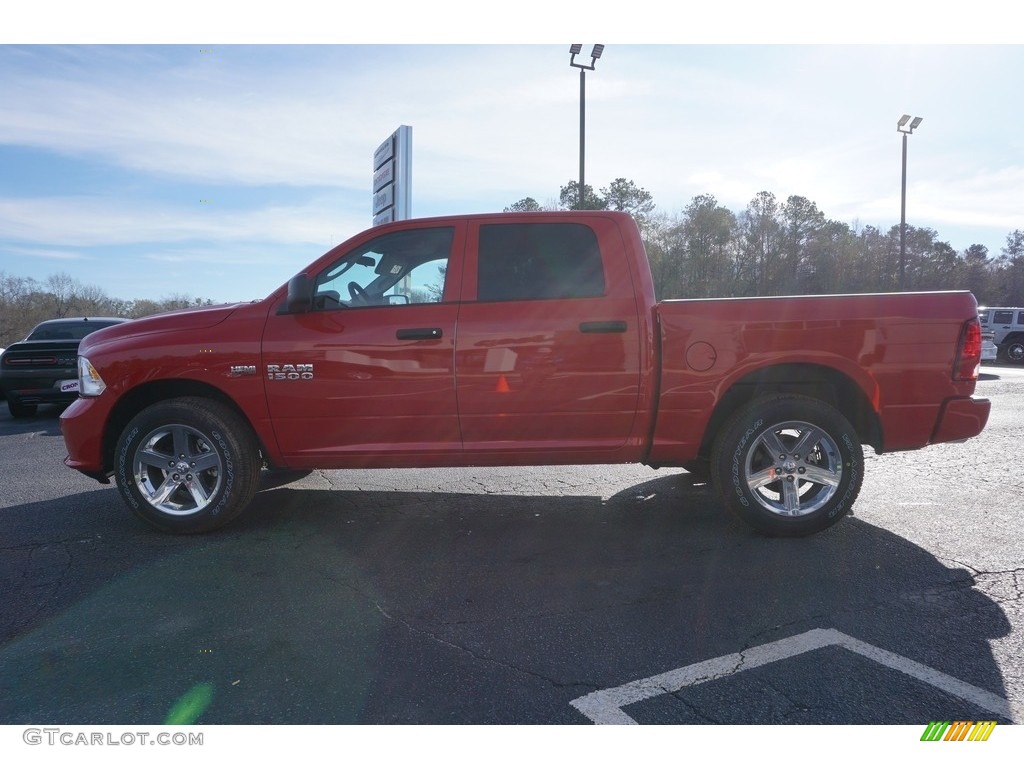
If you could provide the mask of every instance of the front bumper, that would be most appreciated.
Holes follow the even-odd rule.
[[[109,413],[107,397],[79,397],[60,415],[60,427],[68,454],[64,461],[65,465],[103,483],[109,483],[109,478],[112,472],[112,455],[108,456],[104,449],[104,430]]]
[[[51,371],[44,375],[34,371],[10,373],[5,370],[5,374],[0,381],[0,387],[6,395],[25,405],[38,404],[65,404],[73,402],[78,396],[78,385],[77,370],[55,372]]]

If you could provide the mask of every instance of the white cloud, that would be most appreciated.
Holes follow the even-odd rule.
[[[32,249],[46,262],[101,247],[131,248],[146,265],[197,267],[202,259],[235,264],[237,254],[302,253],[302,262],[369,225],[370,154],[400,124],[413,125],[413,213],[424,215],[498,210],[528,195],[548,204],[578,172],[578,72],[568,66],[567,46],[445,46],[221,47],[202,54],[197,47],[0,48],[0,144],[6,153],[27,145],[95,169],[99,180],[47,195],[35,188],[21,195],[8,184],[0,195],[0,227],[8,255]],[[1018,205],[1024,194],[1024,142],[1020,139],[1021,107],[1010,97],[1022,64],[1021,48],[610,46],[587,82],[587,182],[598,188],[623,175],[650,191],[661,212],[678,213],[695,195],[710,194],[737,213],[760,191],[807,197],[829,218],[887,228],[899,220],[899,141],[894,122],[904,110],[927,116],[912,144],[907,219],[952,239],[952,228],[972,228],[955,247],[982,240],[995,249],[1005,233],[1024,226]],[[195,188],[197,198],[215,189],[210,207],[182,204],[182,190]],[[128,187],[117,200],[105,173]]]
[[[24,257],[31,260],[41,259],[48,260],[73,262],[84,261],[88,261],[91,257],[79,251],[41,248],[13,246],[5,249],[10,253],[18,257]]]
[[[172,243],[202,240],[228,243],[238,241],[267,241],[275,243],[321,243],[334,234],[352,234],[367,226],[369,217],[365,211],[353,216],[337,207],[337,200],[313,199],[304,204],[291,206],[272,206],[249,210],[220,212],[213,204],[208,210],[198,206],[188,208],[162,203],[149,203],[89,197],[0,198],[0,229],[8,239],[26,242],[41,242],[49,245],[87,247],[159,242]]]
[[[501,156],[521,157],[554,122],[551,109],[559,104],[574,104],[574,90],[564,87],[564,73],[533,76],[496,83],[493,68],[509,62],[496,50],[429,47],[403,50],[417,61],[414,69],[371,48],[313,49],[305,67],[288,66],[281,72],[246,49],[215,49],[209,67],[196,62],[137,73],[120,61],[124,54],[96,48],[93,62],[79,52],[80,67],[60,76],[26,73],[0,84],[0,99],[6,106],[0,117],[0,143],[33,146],[61,153],[92,155],[119,166],[153,174],[219,183],[254,184],[323,185],[361,188],[368,186],[372,149],[400,124],[412,124],[429,142],[429,153],[441,159],[457,157],[501,166]],[[112,73],[95,76],[113,58],[117,66]],[[143,70],[153,66],[143,50]]]

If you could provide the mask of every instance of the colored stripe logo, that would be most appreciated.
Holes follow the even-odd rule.
[[[927,726],[920,740],[925,741],[987,741],[996,725],[996,721],[932,721]]]

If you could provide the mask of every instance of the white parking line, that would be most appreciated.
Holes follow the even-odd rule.
[[[621,708],[650,698],[678,691],[685,687],[721,679],[738,673],[829,646],[839,646],[916,679],[1009,720],[1018,720],[1013,706],[1005,699],[907,658],[863,642],[836,630],[819,628],[788,638],[758,646],[739,653],[719,657],[613,688],[600,690],[569,702],[595,724],[638,724]]]

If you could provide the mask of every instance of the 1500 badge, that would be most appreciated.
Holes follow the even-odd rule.
[[[283,365],[267,364],[267,378],[270,380],[311,380],[314,378],[313,371],[313,364],[287,364]]]

